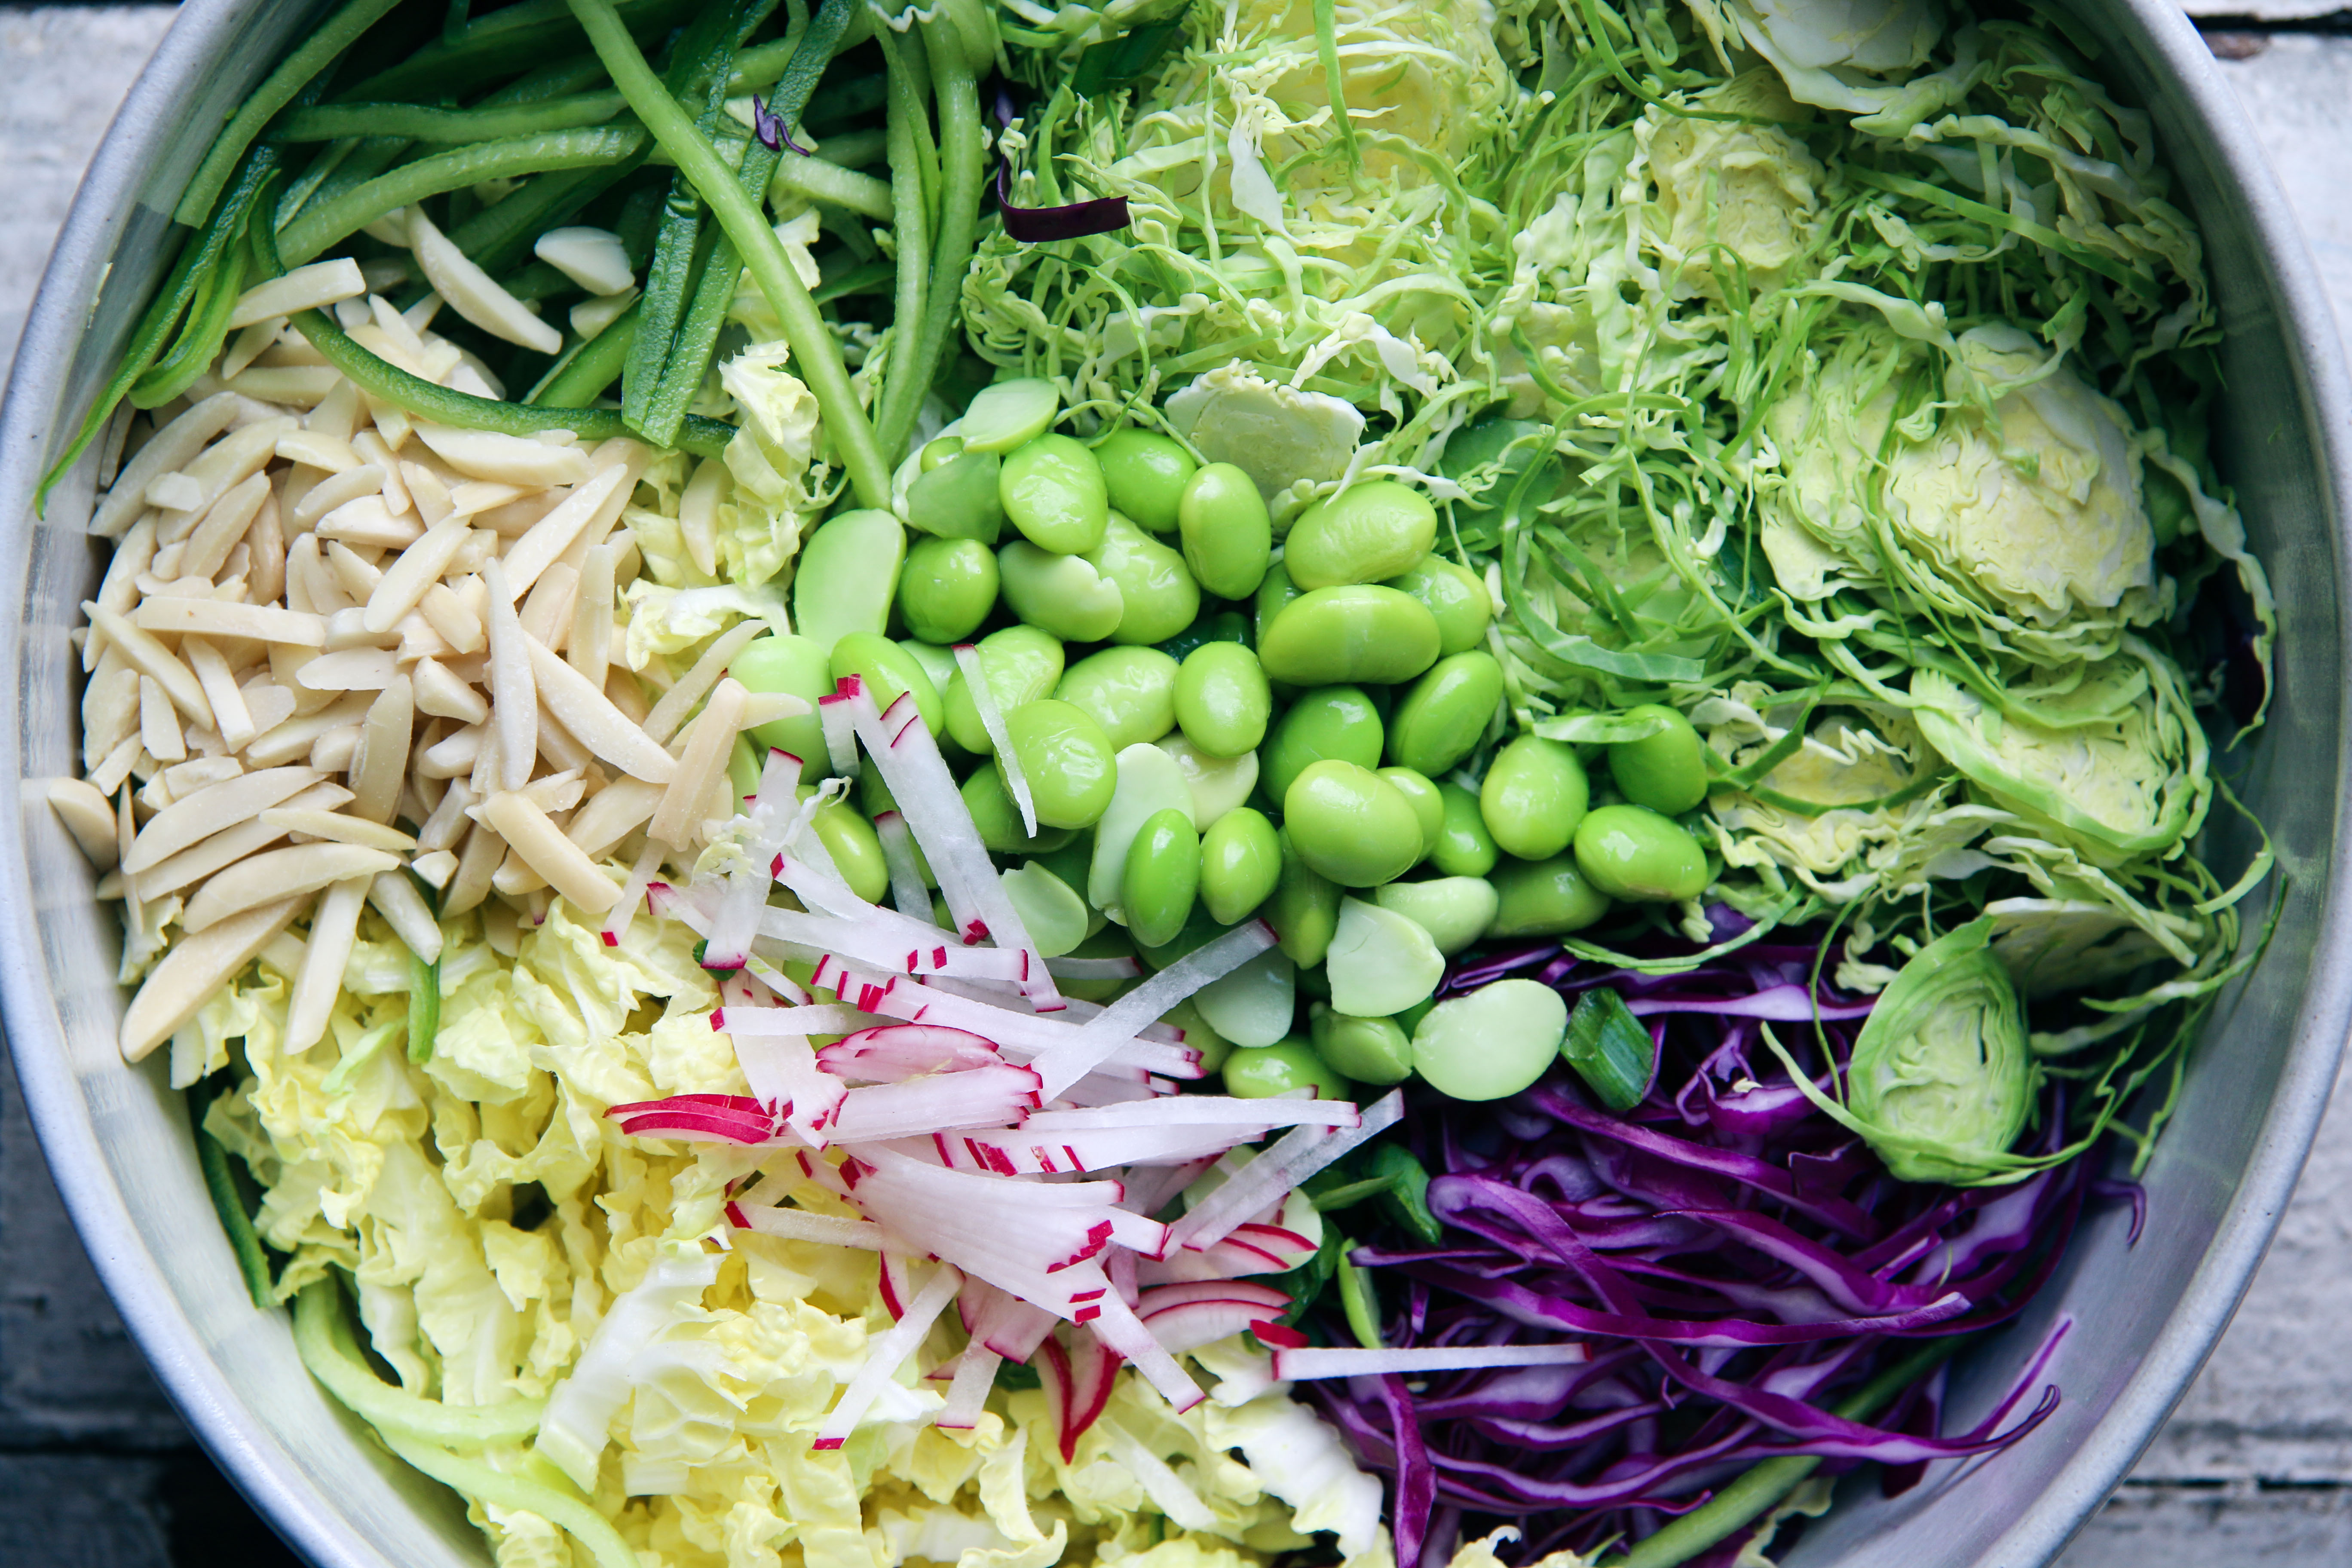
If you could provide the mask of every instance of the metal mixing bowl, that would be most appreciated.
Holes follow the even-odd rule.
[[[2147,1180],[2150,1224],[2135,1247],[2115,1206],[2093,1217],[2027,1320],[1965,1362],[1954,1384],[1953,1420],[1972,1425],[2062,1316],[2075,1320],[2051,1367],[2065,1403],[2032,1437],[1995,1458],[1935,1466],[1927,1483],[1891,1504],[1860,1483],[1790,1558],[1793,1568],[1832,1563],[2023,1567],[2049,1561],[2131,1467],[2221,1334],[2265,1249],[2320,1119],[2352,1007],[2352,919],[2342,883],[2348,643],[2337,612],[2348,573],[2343,500],[2352,484],[2352,414],[2332,321],[2285,205],[2200,39],[2168,0],[2072,0],[2116,87],[2150,109],[2182,203],[2201,226],[2222,319],[2229,393],[2213,432],[2214,449],[2279,594],[2279,696],[2240,792],[2273,835],[2288,896],[2267,961],[2216,1013]],[[11,773],[26,781],[17,820],[0,836],[0,1010],[36,1127],[81,1236],[125,1320],[196,1434],[250,1499],[303,1553],[331,1568],[438,1568],[488,1560],[452,1495],[392,1460],[318,1391],[296,1358],[285,1314],[253,1309],[200,1182],[183,1098],[166,1088],[163,1052],[133,1069],[117,1055],[116,917],[94,902],[92,874],[46,805],[38,781],[75,770],[78,663],[67,636],[103,566],[104,543],[86,539],[90,464],[33,514],[33,486],[80,419],[158,278],[166,213],[205,147],[186,127],[216,124],[322,7],[268,0],[189,0],[98,153],[50,263],[0,412],[0,501],[19,522],[0,540],[0,574],[24,614],[0,626],[0,667],[16,669],[14,722],[0,725]]]

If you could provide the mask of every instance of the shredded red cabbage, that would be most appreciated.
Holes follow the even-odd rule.
[[[1349,1256],[1376,1282],[1383,1342],[1392,1347],[1584,1341],[1588,1363],[1304,1384],[1368,1466],[1389,1473],[1399,1563],[1443,1563],[1459,1537],[1508,1521],[1525,1531],[1527,1557],[1642,1537],[1763,1458],[1820,1456],[1831,1470],[1875,1460],[1890,1494],[1915,1483],[1926,1461],[1985,1453],[2018,1440],[2056,1408],[2054,1385],[2012,1421],[2041,1365],[1974,1429],[1941,1436],[1943,1371],[1927,1372],[1870,1420],[1843,1419],[1829,1408],[1914,1349],[1904,1341],[1970,1333],[2013,1318],[2053,1272],[2088,1197],[2131,1197],[2138,1227],[2139,1190],[2092,1179],[2095,1161],[2079,1159],[2011,1186],[1959,1189],[1894,1181],[1866,1146],[1813,1107],[1759,1039],[1760,1024],[1820,1010],[1821,1022],[1780,1022],[1777,1036],[1832,1089],[1871,1002],[1814,984],[1815,947],[1755,943],[1679,974],[1657,975],[1581,962],[1549,943],[1464,956],[1440,989],[1451,995],[1519,973],[1571,994],[1612,986],[1651,1032],[1659,1064],[1649,1095],[1623,1116],[1610,1114],[1566,1068],[1510,1101],[1470,1106],[1422,1093],[1400,1133],[1432,1174],[1426,1204],[1445,1229],[1434,1247],[1387,1231]],[[2056,1148],[2066,1118],[2056,1090],[2043,1107],[2042,1143]],[[1351,1338],[1335,1309],[1307,1321],[1326,1343]]]
[[[1076,238],[1113,232],[1127,226],[1129,221],[1128,199],[1122,196],[1105,197],[1050,207],[1023,208],[1010,203],[1007,189],[1007,165],[1000,163],[995,187],[1005,231],[1018,242],[1031,244]]]

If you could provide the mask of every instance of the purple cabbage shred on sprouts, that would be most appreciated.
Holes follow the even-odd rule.
[[[1641,1539],[1765,1458],[1815,1456],[1827,1475],[1875,1460],[1888,1496],[1916,1484],[1928,1460],[1981,1455],[2019,1440],[2050,1415],[2060,1394],[2041,1377],[2063,1323],[2004,1400],[1967,1431],[1947,1434],[1944,1369],[1928,1370],[1867,1419],[1843,1418],[1832,1408],[1931,1338],[1973,1333],[2016,1317],[2056,1268],[2087,1200],[2132,1199],[2136,1238],[2145,1208],[2137,1186],[2094,1179],[2095,1160],[2077,1159],[2008,1186],[1962,1188],[1895,1181],[1866,1145],[1812,1105],[1760,1037],[1764,1026],[1833,1094],[1873,1000],[1814,985],[1814,946],[1757,942],[1675,975],[1607,968],[1542,943],[1464,955],[1438,990],[1454,995],[1515,974],[1575,995],[1607,984],[1650,1029],[1660,1057],[1651,1092],[1622,1117],[1608,1112],[1565,1067],[1513,1100],[1481,1106],[1421,1094],[1402,1137],[1432,1175],[1425,1201],[1446,1232],[1435,1247],[1391,1230],[1349,1254],[1378,1289],[1384,1342],[1392,1347],[1583,1341],[1587,1363],[1302,1384],[1367,1466],[1388,1475],[1399,1563],[1442,1563],[1462,1540],[1508,1521],[1524,1531],[1523,1557]],[[2060,1088],[2045,1095],[2036,1147],[2058,1148],[2067,1119]],[[1326,1343],[1350,1342],[1334,1307],[1310,1321]],[[1699,1560],[1729,1563],[1763,1520]]]
[[[1013,205],[1009,192],[1010,161],[1000,161],[995,181],[995,191],[1005,232],[1020,244],[1034,244],[1077,238],[1113,232],[1127,227],[1130,219],[1127,197],[1105,197],[1049,207],[1025,208]],[[1011,93],[999,88],[993,111],[1000,129],[1009,127],[1016,116]]]
[[[773,110],[755,93],[751,99],[754,120],[754,132],[758,140],[771,151],[790,151],[801,156],[812,156],[811,151],[793,142],[783,118]]]

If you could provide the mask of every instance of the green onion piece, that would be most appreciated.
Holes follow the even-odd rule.
[[[1426,1170],[1410,1150],[1398,1143],[1382,1142],[1376,1145],[1369,1166],[1375,1176],[1385,1176],[1391,1185],[1381,1205],[1392,1218],[1428,1245],[1435,1246],[1443,1237],[1443,1226],[1427,1205],[1426,1193],[1431,1180]]]
[[[814,201],[828,204],[877,222],[891,222],[895,214],[891,184],[833,162],[823,156],[794,155],[781,160],[775,167],[772,185]]]
[[[298,1353],[316,1379],[343,1405],[386,1434],[395,1432],[446,1447],[475,1447],[526,1440],[538,1431],[545,1401],[517,1398],[477,1406],[453,1406],[408,1393],[383,1381],[370,1368],[343,1313],[341,1289],[332,1277],[313,1281],[296,1295],[293,1309],[293,1334]]]
[[[861,506],[887,507],[890,473],[832,334],[759,205],[746,195],[734,175],[654,74],[614,12],[612,0],[568,0],[616,82],[646,124],[705,199],[745,258],[753,277],[783,323],[796,368],[815,396],[831,441],[843,461]]]
[[[1346,1319],[1360,1345],[1366,1350],[1384,1349],[1375,1281],[1370,1270],[1359,1269],[1347,1256],[1354,1243],[1343,1239],[1339,1244],[1337,1267],[1337,1285]]]
[[[1393,1182],[1389,1176],[1374,1176],[1367,1179],[1345,1183],[1318,1192],[1309,1189],[1315,1207],[1321,1213],[1332,1213],[1350,1207],[1366,1199],[1381,1195],[1393,1190]]]
[[[407,1053],[409,1061],[421,1064],[431,1059],[438,1033],[441,1002],[438,961],[428,963],[412,952],[407,1026]]]
[[[1796,1489],[1821,1464],[1819,1457],[1792,1457],[1764,1460],[1714,1493],[1707,1502],[1674,1519],[1622,1555],[1604,1559],[1599,1568],[1677,1568],[1770,1510]],[[1969,1335],[1931,1340],[1874,1377],[1832,1409],[1833,1414],[1847,1420],[1866,1420],[1964,1344]]]
[[[462,39],[469,19],[470,0],[448,0],[442,30],[442,41],[454,45]]]
[[[311,205],[278,235],[278,248],[287,267],[307,263],[373,221],[427,197],[498,178],[604,166],[621,163],[646,150],[645,131],[635,126],[617,126],[550,132],[457,148],[409,163]]]
[[[227,1149],[204,1127],[205,1112],[221,1089],[209,1079],[200,1082],[188,1096],[196,1153],[206,1190],[227,1237],[255,1307],[266,1310],[277,1305],[271,1267],[231,1169]]]
[[[1645,1095],[1654,1070],[1655,1048],[1648,1031],[1634,1018],[1614,989],[1598,985],[1581,994],[1571,1014],[1560,1048],[1561,1056],[1610,1110],[1621,1114],[1633,1109]]]
[[[604,393],[622,374],[631,344],[638,331],[640,302],[634,302],[594,339],[578,345],[524,401],[532,405],[568,408],[587,407]]]
[[[626,107],[620,94],[609,90],[488,109],[457,110],[398,103],[340,103],[297,110],[270,133],[274,141],[306,142],[364,136],[394,136],[426,142],[470,142],[598,125],[613,119]]]
[[[204,225],[247,151],[266,124],[394,5],[395,0],[350,0],[263,80],[215,139],[173,211],[174,221],[193,227]]]

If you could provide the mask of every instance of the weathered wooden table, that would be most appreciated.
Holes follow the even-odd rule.
[[[218,1563],[257,1568],[293,1561],[191,1443],[109,1307],[61,1210],[0,1054],[0,1560],[17,1568],[158,1568]],[[2352,1089],[2338,1097],[2273,1252],[2226,1340],[2132,1479],[2063,1559],[2063,1568],[2235,1568],[2247,1563],[2352,1563],[2352,1359],[2342,1347],[2352,1328]],[[168,6],[0,8],[0,357],[11,353],[41,269],[87,159],[172,15]],[[2352,322],[2352,201],[2341,172],[2352,151],[2352,12],[2326,16],[2335,0],[2192,0],[2300,215],[2341,321]]]

